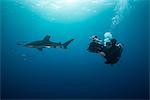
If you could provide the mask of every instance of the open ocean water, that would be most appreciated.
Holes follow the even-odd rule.
[[[149,0],[82,0],[84,1],[76,0],[34,0],[1,0],[1,20],[2,24],[1,41],[2,42],[1,49],[1,96],[3,99],[10,98],[102,98],[121,98],[148,99],[149,95],[148,60],[148,47],[149,27],[148,23],[149,19]],[[87,49],[90,42],[90,38],[92,35],[96,35],[102,39],[105,32],[111,32],[113,36],[120,42],[124,44],[124,50],[120,60],[118,63],[111,66],[104,63],[105,59],[100,55],[88,52]],[[63,43],[71,39],[75,39],[68,47],[68,49],[52,48],[46,48],[41,52],[37,50],[16,45],[19,42],[27,43],[33,41],[43,39],[48,33],[51,36],[50,40]]]

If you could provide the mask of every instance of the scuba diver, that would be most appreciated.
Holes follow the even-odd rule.
[[[104,57],[106,59],[105,64],[114,64],[118,62],[121,56],[123,49],[123,45],[121,43],[117,43],[117,40],[113,38],[111,39],[109,40],[111,41],[106,42],[105,46],[104,43],[103,45],[101,40],[101,42],[97,42],[100,40],[98,38],[97,36],[96,39],[92,39],[92,41],[89,46],[88,49],[89,52],[97,53]],[[95,40],[98,40],[98,41],[95,42]]]

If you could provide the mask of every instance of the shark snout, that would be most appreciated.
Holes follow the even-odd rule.
[[[26,44],[25,46],[24,44],[24,47],[33,48],[33,46],[31,45]]]

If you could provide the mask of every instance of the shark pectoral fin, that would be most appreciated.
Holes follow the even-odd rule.
[[[61,42],[58,43],[60,48],[62,48],[63,47]]]
[[[43,51],[43,48],[36,48],[40,51]]]
[[[62,48],[62,45],[60,45],[60,48]]]

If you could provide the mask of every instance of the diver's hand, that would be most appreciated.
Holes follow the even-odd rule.
[[[99,52],[100,55],[105,57],[107,55],[103,52]]]

